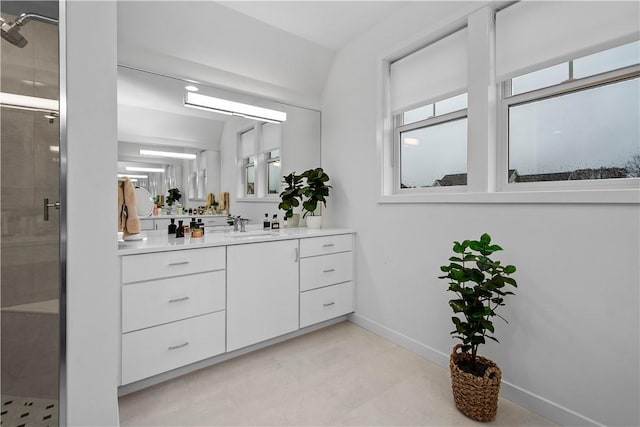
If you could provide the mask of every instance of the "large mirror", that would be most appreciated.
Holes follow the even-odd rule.
[[[187,208],[203,205],[211,192],[218,200],[221,193],[229,193],[232,212],[252,217],[253,202],[277,203],[279,188],[276,180],[292,171],[302,171],[320,165],[320,112],[276,102],[187,80],[119,66],[118,71],[118,175],[133,175],[134,184],[147,189],[153,197],[159,195],[166,196],[169,188],[178,188],[182,195],[181,203]],[[184,105],[185,96],[190,90],[196,94],[286,113],[286,121],[271,123],[240,116],[224,114],[207,109],[189,108]],[[248,138],[252,141],[253,152],[246,153]],[[176,158],[167,157],[166,152],[176,153]],[[161,156],[153,156],[148,153],[161,152]],[[248,163],[250,159],[254,161],[253,168]],[[255,162],[256,158],[264,160]]]

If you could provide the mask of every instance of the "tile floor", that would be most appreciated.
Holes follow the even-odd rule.
[[[120,398],[120,421],[122,426],[379,426],[447,426],[486,425],[470,420],[456,410],[452,399],[448,371],[350,322],[343,322],[303,336],[251,353]],[[556,426],[547,420],[505,399],[500,399],[497,417],[488,425],[509,426]]]

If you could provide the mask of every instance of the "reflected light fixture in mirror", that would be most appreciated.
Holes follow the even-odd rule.
[[[147,175],[143,175],[127,174],[118,174],[118,178],[122,178],[126,177],[138,179],[147,179],[148,177]]]
[[[127,166],[124,170],[135,172],[150,172],[163,173],[165,172],[164,168],[157,168],[137,167]]]
[[[288,115],[284,112],[251,105],[203,95],[191,92],[187,92],[184,97],[184,106],[194,108],[213,111],[213,112],[237,116],[272,123],[280,123],[286,121]]]
[[[140,155],[159,157],[172,158],[193,160],[197,158],[197,154],[185,153],[171,152],[159,151],[142,149],[138,151]]]

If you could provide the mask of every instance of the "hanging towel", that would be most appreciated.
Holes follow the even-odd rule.
[[[141,229],[140,220],[138,216],[136,204],[135,189],[130,179],[127,177],[122,181],[118,182],[119,186],[118,197],[119,211],[118,230],[123,232],[124,237],[140,233]]]

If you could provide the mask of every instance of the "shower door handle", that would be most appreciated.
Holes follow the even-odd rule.
[[[44,198],[43,201],[43,213],[44,221],[49,221],[49,208],[54,207],[57,209],[60,209],[60,202],[50,203],[48,198]]]

